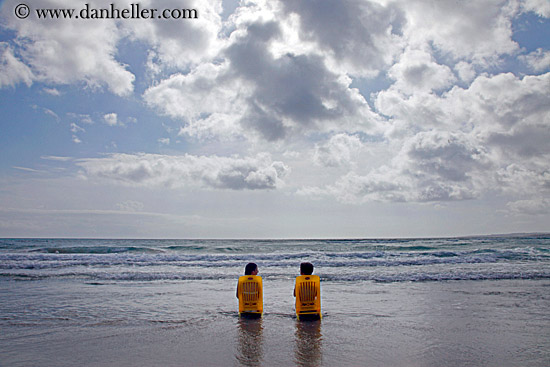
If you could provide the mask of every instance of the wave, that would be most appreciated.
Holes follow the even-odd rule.
[[[387,283],[402,282],[456,281],[467,280],[509,280],[518,279],[527,280],[550,279],[550,271],[543,272],[537,271],[527,272],[521,271],[510,273],[489,272],[491,273],[477,272],[472,272],[456,273],[452,272],[432,273],[389,274],[378,274],[351,276],[330,276],[325,278],[325,281],[354,282],[361,281],[371,281]]]
[[[473,270],[458,272],[451,271],[445,272],[417,272],[395,273],[382,273],[350,274],[346,275],[336,274],[321,274],[321,282],[359,282],[368,281],[386,283],[411,282],[471,281],[490,280],[512,280],[516,279],[527,280],[533,280],[550,279],[550,271],[531,271],[519,270],[510,272],[486,271]],[[0,278],[6,278],[14,280],[37,280],[74,278],[97,282],[122,281],[144,282],[163,281],[189,281],[208,280],[223,281],[228,280],[233,282],[236,278],[236,274],[216,274],[173,272],[121,272],[117,273],[103,272],[71,272],[55,274],[45,273],[18,273],[0,272]],[[281,280],[293,281],[294,277],[286,275],[275,275],[264,276],[264,284],[268,285],[270,281]]]
[[[66,254],[101,254],[124,253],[160,253],[165,252],[160,249],[143,247],[136,247],[131,246],[127,247],[50,247],[33,249],[28,252],[41,253]]]
[[[0,239],[0,253],[23,253],[27,252],[44,253],[79,254],[102,254],[121,253],[136,254],[145,253],[192,254],[210,253],[217,254],[250,254],[284,252],[389,252],[423,252],[468,250],[474,248],[497,248],[501,249],[522,246],[538,246],[548,249],[550,244],[550,236],[538,236],[533,235],[522,237],[479,237],[457,238],[393,239],[314,239],[292,240],[207,240],[203,239],[187,240],[140,240],[122,239],[118,240],[108,239]]]
[[[283,241],[267,240],[66,240],[51,239],[31,240],[0,240],[0,278],[25,280],[78,278],[93,282],[114,281],[159,281],[235,279],[235,275],[241,273],[244,265],[251,261],[257,263],[266,279],[291,279],[290,274],[295,274],[300,262],[309,261],[315,265],[317,274],[325,281],[343,282],[366,281],[387,282],[510,279],[550,279],[550,237],[531,238],[469,238],[441,239],[287,240]]]
[[[169,254],[152,251],[140,251],[133,254],[125,252],[108,251],[95,253],[67,252],[60,252],[12,254],[0,254],[0,269],[34,269],[59,268],[81,266],[133,266],[142,267],[167,265],[178,267],[235,267],[247,262],[253,261],[264,267],[283,267],[292,266],[307,259],[314,262],[317,267],[372,267],[415,266],[439,264],[457,264],[470,263],[475,264],[513,261],[534,262],[546,262],[550,260],[550,252],[529,247],[504,250],[488,249],[464,251],[402,252],[345,252],[311,253],[307,252],[289,253],[243,254]]]

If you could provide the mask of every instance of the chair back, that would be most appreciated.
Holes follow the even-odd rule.
[[[296,278],[296,284],[295,288],[296,294],[296,311],[297,317],[309,315],[321,317],[321,302],[320,279],[318,275],[301,275]]]
[[[263,296],[262,277],[255,275],[247,275],[239,277],[238,286],[239,314],[248,313],[263,314]]]

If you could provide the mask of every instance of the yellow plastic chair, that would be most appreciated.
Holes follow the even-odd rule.
[[[255,275],[240,276],[238,282],[239,315],[242,316],[261,317],[263,313],[263,294],[262,277]]]
[[[298,320],[313,319],[321,319],[321,297],[320,278],[316,275],[301,275],[296,278],[295,293],[296,291],[296,313]]]

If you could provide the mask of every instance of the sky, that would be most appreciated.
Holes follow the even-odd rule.
[[[550,2],[546,0],[241,0],[93,1],[33,0],[26,9],[19,0],[0,1],[0,237],[185,238],[376,238],[453,236],[550,231]],[[132,9],[132,4],[174,16],[134,19],[100,19],[91,15],[99,9]],[[41,19],[39,9],[75,9],[76,18]],[[184,17],[182,9],[195,9],[197,17]]]

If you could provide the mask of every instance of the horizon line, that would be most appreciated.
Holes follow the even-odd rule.
[[[394,240],[427,239],[439,239],[487,237],[508,237],[539,236],[550,235],[550,232],[538,231],[533,232],[522,232],[502,233],[484,234],[462,235],[438,236],[382,237],[283,237],[279,238],[271,237],[260,238],[254,237],[190,237],[186,238],[166,237],[159,237],[155,238],[151,237],[79,237],[75,236],[59,237],[44,237],[40,236],[32,237],[20,237],[16,236],[10,237],[0,237],[0,240],[7,240],[11,239],[24,240],[44,240],[48,239],[61,240],[184,240],[231,241],[308,241],[323,240],[328,241],[351,240]]]

